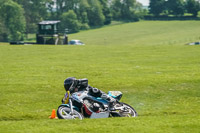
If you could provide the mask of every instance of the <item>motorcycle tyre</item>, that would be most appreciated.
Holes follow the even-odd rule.
[[[132,112],[135,114],[130,116],[134,117],[137,117],[138,115],[135,109],[129,105],[125,103],[121,102],[121,104],[122,104],[129,107],[132,111]]]
[[[58,107],[57,112],[57,117],[60,119],[68,119],[64,117],[61,113],[62,113],[61,110],[61,109],[65,109],[65,110],[68,114],[70,112],[70,108],[65,106],[62,106],[62,105]],[[82,120],[83,118],[84,120],[84,116],[79,112],[75,110],[73,110],[74,114],[78,116],[78,119]]]

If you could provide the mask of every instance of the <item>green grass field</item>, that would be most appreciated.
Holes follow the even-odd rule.
[[[100,133],[109,132],[153,132],[170,132],[177,133],[181,132],[200,133],[200,45],[190,46],[185,44],[191,42],[199,41],[200,33],[200,21],[142,21],[140,22],[115,25],[91,30],[69,35],[69,39],[81,39],[86,45],[82,46],[25,45],[16,46],[3,43],[0,44],[0,90],[1,94],[0,99],[0,132],[4,133],[11,132],[27,133],[50,132],[54,133],[61,132],[102,132]],[[132,105],[140,115],[136,118],[117,118],[97,119],[71,120],[52,120],[48,118],[51,114],[52,109],[56,109],[61,103],[61,99],[64,95],[63,81],[69,76],[74,76],[78,78],[89,78],[89,85],[99,88],[106,92],[110,90],[118,90],[123,92],[122,101]]]

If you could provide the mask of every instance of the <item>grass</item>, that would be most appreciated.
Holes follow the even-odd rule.
[[[86,44],[95,45],[126,45],[124,46],[131,45],[166,45],[185,44],[189,42],[198,41],[200,40],[199,29],[199,21],[142,21],[140,22],[124,24],[121,24],[104,28],[91,30],[88,32],[89,31],[84,31],[77,34],[71,35],[68,37],[71,39],[77,38],[84,41]]]
[[[86,45],[82,46],[23,45],[19,46],[4,44],[0,45],[0,89],[1,93],[0,102],[0,126],[1,132],[61,132],[65,131],[72,132],[199,132],[200,122],[199,112],[200,98],[200,46],[189,46],[184,44],[191,42],[198,41],[198,38],[200,29],[198,21],[143,21],[141,22],[124,24],[104,27],[105,28],[91,30],[69,35],[70,38],[82,40]],[[122,101],[132,105],[140,115],[136,118],[119,118],[97,119],[85,119],[81,121],[59,120],[49,120],[48,117],[51,113],[52,109],[58,107],[64,94],[63,81],[70,76],[74,76],[78,78],[89,78],[89,85],[99,88],[106,92],[109,90],[119,90],[123,92]]]

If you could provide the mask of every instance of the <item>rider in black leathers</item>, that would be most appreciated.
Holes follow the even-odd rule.
[[[66,91],[65,97],[62,99],[62,103],[67,103],[68,101],[67,102],[69,94],[69,93],[71,94],[75,92],[82,91],[86,91],[90,92],[88,94],[95,97],[100,97],[105,100],[107,100],[110,104],[111,107],[115,101],[116,102],[117,101],[113,98],[109,96],[105,93],[98,89],[90,86],[88,84],[88,79],[84,78],[86,79],[77,79],[74,77],[70,77],[66,79],[65,79],[64,83],[64,87]]]

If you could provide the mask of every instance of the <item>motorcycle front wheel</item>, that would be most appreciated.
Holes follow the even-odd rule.
[[[73,113],[72,113],[70,108],[65,106],[59,106],[57,112],[57,117],[60,119],[80,119],[80,120],[84,119],[83,115],[77,111],[75,110],[73,110]]]
[[[125,103],[121,103],[123,102],[119,103],[121,104],[115,105],[124,109],[120,110],[118,110],[121,117],[137,117],[138,115],[134,108],[129,105]]]

